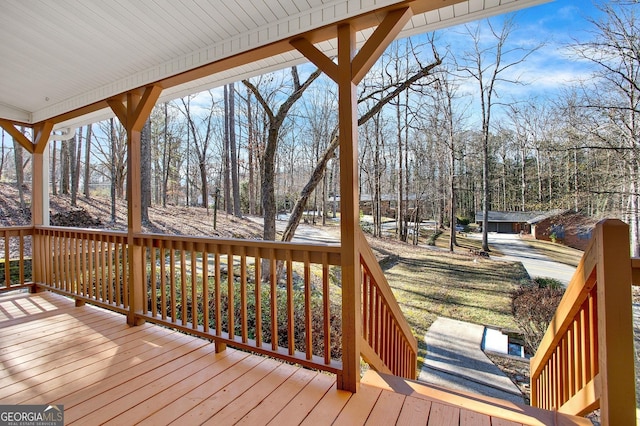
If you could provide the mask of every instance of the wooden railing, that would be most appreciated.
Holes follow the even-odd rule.
[[[37,227],[34,232],[35,256],[38,260],[33,266],[34,281],[50,289],[75,298],[78,302],[85,301],[124,313],[129,307],[128,267],[127,260],[128,249],[126,233],[81,229],[50,227],[51,228]]]
[[[31,248],[33,228],[29,227],[14,227],[0,228],[0,236],[3,246],[1,261],[0,278],[0,290],[10,290],[19,288],[29,284],[32,280],[31,265]]]
[[[3,275],[12,288],[26,282],[24,275],[28,238],[33,238],[33,285],[72,297],[78,305],[87,302],[133,316],[135,322],[150,321],[211,339],[221,351],[227,344],[303,365],[339,374],[342,370],[341,356],[342,344],[340,280],[341,248],[337,246],[320,246],[303,244],[143,234],[132,236],[124,232],[52,227],[2,228],[0,235],[6,241],[13,241],[12,252],[18,253],[19,274],[15,277],[7,272]],[[362,315],[361,355],[373,369],[415,379],[417,344],[380,267],[363,234],[359,231],[358,241],[361,267]],[[132,264],[141,265],[141,283],[132,282]],[[133,302],[132,291],[142,296],[142,303]],[[9,258],[10,250],[5,242],[5,259]]]
[[[558,307],[555,315],[535,355],[531,360],[531,405],[574,415],[585,415],[599,407],[602,425],[635,425],[635,393],[631,287],[632,275],[628,226],[617,220],[606,220],[597,224],[593,237]]]
[[[340,336],[334,330],[340,330],[339,315],[332,315],[340,305],[339,297],[331,297],[331,268],[340,264],[340,247],[258,241],[146,235],[136,236],[134,243],[143,247],[145,298],[142,317],[148,320],[212,339],[218,344],[242,348],[322,370],[338,373],[342,366],[332,355],[332,348],[339,348]]]
[[[382,270],[362,232],[359,232],[359,245],[361,257],[362,325],[361,356],[374,370],[412,379],[416,379],[417,342],[391,290]]]

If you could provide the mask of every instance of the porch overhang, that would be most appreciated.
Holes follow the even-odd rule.
[[[163,88],[159,103],[228,83],[308,61],[288,42],[301,36],[310,41],[325,55],[334,56],[337,51],[337,26],[347,22],[357,31],[356,42],[361,47],[389,11],[409,6],[413,16],[397,36],[404,37],[542,3],[549,0],[376,0],[364,1],[342,0],[291,0],[287,2],[267,0],[199,1],[180,3],[164,0],[113,3],[101,0],[25,2],[18,0],[6,0],[0,6],[0,55],[2,62],[0,69],[0,118],[17,124],[29,126],[46,121],[54,123],[56,129],[75,127],[114,116],[105,100],[152,85]]]

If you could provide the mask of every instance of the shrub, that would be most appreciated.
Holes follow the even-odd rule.
[[[538,347],[554,315],[564,293],[564,289],[560,283],[556,280],[544,278],[544,279],[539,278],[520,286],[512,295],[512,313],[516,322],[523,332],[526,348],[530,353],[534,354]]]

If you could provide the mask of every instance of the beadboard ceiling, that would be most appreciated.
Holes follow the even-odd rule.
[[[381,8],[405,4],[417,11],[400,36],[425,32],[541,3],[549,0],[413,0],[81,0],[1,0],[0,5],[0,117],[24,124],[41,122],[130,90],[174,76],[245,52],[254,51],[306,32],[328,27],[338,22],[372,13]],[[166,87],[159,100],[163,101],[303,62],[303,58],[296,50],[290,50],[227,68],[222,68],[213,74]],[[109,109],[92,113],[94,117],[76,117],[58,123],[57,128],[84,121],[89,122],[110,113]],[[318,47],[330,55],[335,48],[335,40],[319,40]],[[361,44],[373,31],[363,27],[357,34]]]

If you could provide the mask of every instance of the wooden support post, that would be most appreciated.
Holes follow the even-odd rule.
[[[338,84],[339,133],[340,145],[341,231],[342,323],[342,336],[343,370],[336,380],[339,389],[357,392],[360,380],[360,342],[362,338],[360,249],[359,244],[361,231],[359,221],[358,146],[357,84],[364,76],[412,16],[411,8],[405,7],[388,13],[369,39],[356,55],[355,31],[350,24],[342,24],[338,26],[337,34],[338,42],[338,57],[337,64],[321,52],[310,42],[303,38],[293,39],[291,44]]]
[[[143,308],[145,285],[143,277],[142,247],[134,244],[134,236],[141,232],[141,183],[140,166],[141,162],[140,141],[141,131],[153,108],[162,90],[160,86],[154,85],[146,88],[142,94],[135,92],[128,92],[123,103],[123,98],[111,99],[108,103],[124,127],[127,133],[127,190],[128,216],[128,256],[129,276],[128,280],[129,292],[129,308],[127,316],[127,323],[132,326],[144,324],[144,320],[136,316]]]
[[[49,202],[48,183],[49,157],[46,149],[49,137],[53,129],[53,123],[47,121],[39,123],[33,126],[33,141],[31,141],[19,130],[15,126],[12,122],[0,118],[0,127],[4,128],[14,139],[32,155],[32,199],[31,203],[32,223],[33,226],[49,226]],[[39,254],[43,252],[39,249],[41,242],[37,236],[33,236],[32,253],[32,278],[35,283],[42,282],[43,278],[40,275],[41,268]],[[38,292],[37,284],[30,288],[30,292]]]
[[[360,260],[356,234],[359,230],[358,156],[356,85],[352,81],[351,63],[355,50],[355,32],[348,23],[338,27],[338,101],[340,146],[341,234],[342,251],[341,255],[342,299],[342,336],[343,370],[337,381],[338,388],[354,392],[359,389],[360,375],[361,306],[360,277]]]
[[[600,399],[601,421],[603,425],[636,425],[634,368],[633,325],[631,288],[632,284],[631,271],[629,226],[618,220],[607,220],[597,224],[596,229],[597,251],[598,255],[597,266],[598,349],[601,394]]]
[[[215,349],[215,353],[221,353],[225,351],[227,347],[226,343],[215,341],[214,344]]]

